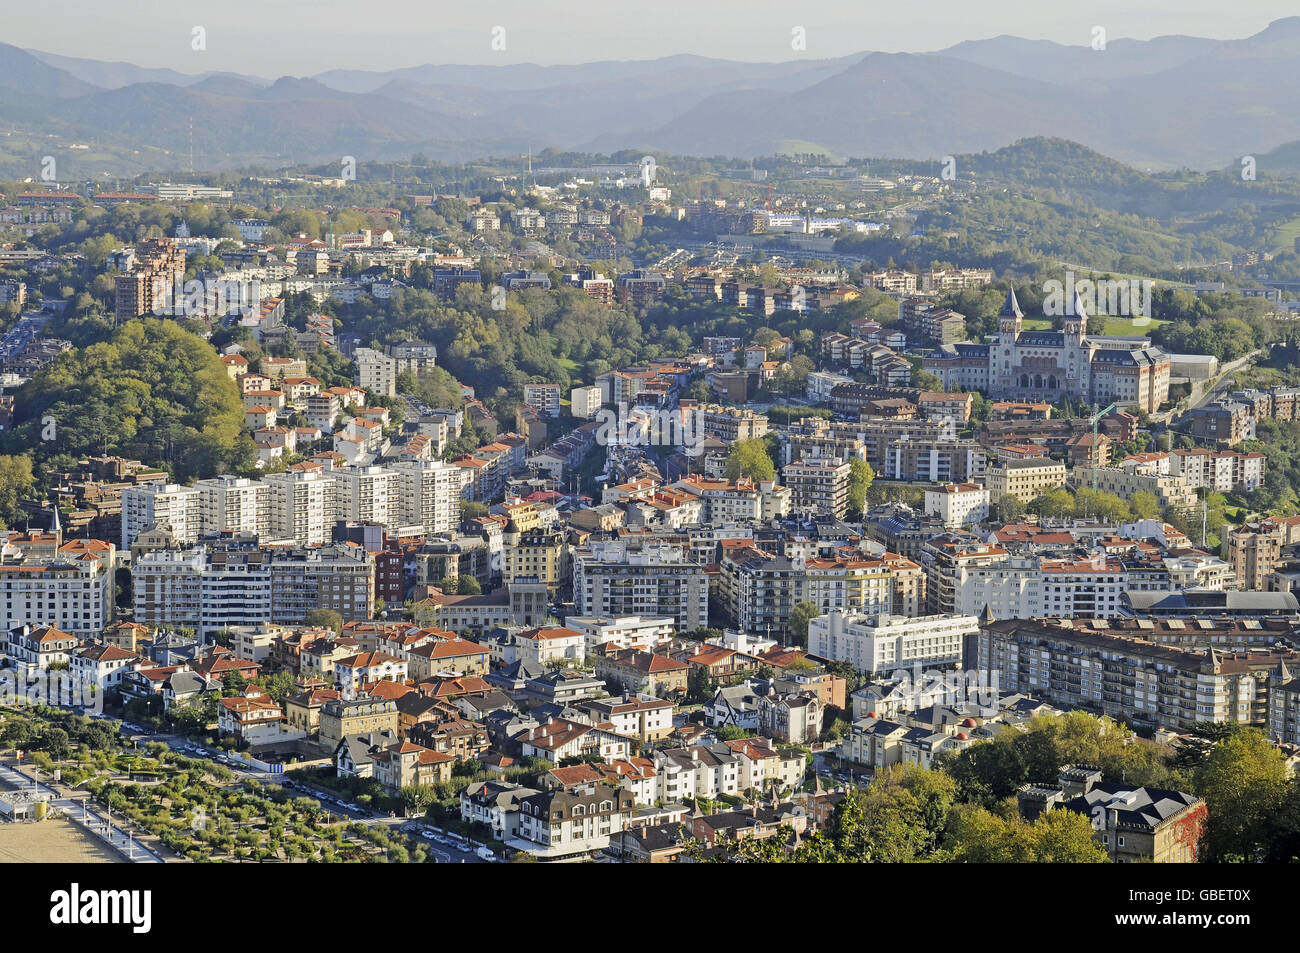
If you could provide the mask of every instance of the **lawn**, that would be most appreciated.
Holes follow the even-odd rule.
[[[1295,240],[1300,237],[1300,215],[1278,226],[1274,234],[1274,251],[1289,252],[1294,249]]]

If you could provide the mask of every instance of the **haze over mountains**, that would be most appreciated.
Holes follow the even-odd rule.
[[[554,148],[599,152],[627,149],[741,157],[821,150],[833,155],[920,158],[992,150],[1028,136],[1062,136],[1139,167],[1217,168],[1300,141],[1300,16],[1276,21],[1254,37],[1229,41],[1180,36],[1112,41],[1101,51],[1009,36],[967,42],[928,54],[869,53],[833,59],[746,63],[686,55],[647,61],[595,62],[570,66],[421,66],[378,72],[336,69],[308,78],[269,79],[217,72],[194,75],[62,56],[0,44],[0,130],[63,137],[108,151],[142,146],[187,154],[192,121],[196,169],[335,160],[343,155],[380,159],[422,153],[449,161]]]

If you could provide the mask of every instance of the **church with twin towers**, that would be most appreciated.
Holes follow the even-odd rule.
[[[999,314],[999,332],[987,343],[966,342],[941,345],[923,359],[922,368],[938,377],[946,390],[979,391],[990,399],[1054,403],[1067,399],[1103,406],[1113,403],[1154,414],[1166,400],[1169,389],[1171,358],[1146,337],[1120,337],[1088,333],[1088,315],[1082,300],[1076,293],[1072,313],[1066,315],[1061,330],[1024,330],[1024,317],[1012,287]]]

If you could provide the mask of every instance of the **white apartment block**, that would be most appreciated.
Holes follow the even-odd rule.
[[[571,415],[576,418],[585,419],[592,419],[601,408],[601,388],[594,386],[582,386],[571,389]]]
[[[112,618],[114,586],[114,574],[104,561],[86,558],[69,559],[55,558],[0,564],[0,619],[5,633],[26,624],[33,628],[52,627],[80,638],[97,637]]]
[[[132,567],[134,620],[149,626],[193,626],[203,635],[236,626],[265,627],[271,624],[300,625],[311,609],[333,609],[347,621],[367,620],[372,614],[375,586],[373,557],[356,547],[323,547],[293,550],[274,549],[229,551],[200,546],[187,550],[158,550],[143,555]]]
[[[819,515],[828,515],[842,520],[847,514],[851,472],[851,465],[833,460],[814,460],[787,464],[783,471],[785,482],[791,492],[791,507],[796,512],[807,512]]]
[[[524,384],[524,403],[532,407],[542,416],[548,418],[558,417],[560,413],[561,390],[558,385],[540,383]]]
[[[588,655],[598,646],[612,643],[620,649],[644,646],[652,647],[671,640],[676,631],[675,619],[667,617],[647,618],[636,616],[611,617],[571,616],[565,620],[565,626],[584,635]]]
[[[574,557],[574,599],[578,613],[585,616],[619,616],[672,617],[682,631],[708,626],[708,582],[702,564],[692,560],[676,547],[650,545],[641,550],[628,550],[624,545],[613,544],[580,551]]]
[[[808,633],[808,649],[811,654],[834,660],[848,662],[860,671],[871,674],[918,665],[924,667],[950,667],[961,662],[965,637],[979,632],[979,619],[972,615],[934,615],[911,618],[884,615],[872,616],[847,615],[837,610],[811,620]]]
[[[316,427],[326,434],[332,433],[336,422],[342,411],[342,402],[337,394],[324,393],[310,396],[307,400],[307,418],[310,425]]]
[[[357,348],[353,356],[357,366],[357,380],[358,386],[381,396],[396,397],[397,363],[395,359],[370,348]]]
[[[947,525],[957,527],[979,522],[987,518],[989,513],[989,492],[986,487],[971,483],[946,485],[933,489],[926,488],[924,506],[926,514],[937,517]]]
[[[226,475],[199,481],[193,486],[200,494],[201,531],[204,535],[228,530],[243,533],[255,534],[260,538],[267,536],[270,523],[270,489],[267,483]]]
[[[336,468],[328,473],[334,484],[335,519],[396,526],[400,522],[398,518],[400,486],[398,472],[376,466]]]
[[[1255,489],[1262,483],[1265,470],[1265,458],[1262,452],[1242,453],[1231,451],[1213,451],[1206,449],[1175,450],[1170,454],[1172,475],[1186,478],[1193,488],[1207,487],[1218,492],[1249,492]]]
[[[731,523],[749,520],[768,520],[787,515],[790,511],[792,495],[790,489],[770,481],[755,482],[744,478],[735,482],[693,474],[671,484],[671,488],[685,491],[701,498],[705,506],[704,522],[711,524]]]
[[[123,488],[121,498],[121,520],[120,549],[127,552],[138,534],[153,524],[168,524],[177,542],[183,545],[197,542],[202,528],[202,503],[199,489],[174,484],[153,484],[149,485]]]
[[[461,495],[466,474],[464,469],[441,461],[410,460],[392,464],[390,468],[399,478],[396,486],[398,523],[404,526],[421,525],[428,534],[443,534],[455,532],[460,520]]]
[[[296,544],[306,546],[321,545],[330,541],[334,519],[334,481],[323,471],[288,470],[284,472],[266,475],[263,479],[268,489],[268,534],[277,539],[293,539]]]
[[[979,615],[987,608],[995,618],[1084,617],[1109,618],[1120,614],[1123,593],[1130,590],[1131,576],[1118,560],[1091,557],[1060,559],[1033,557],[1010,557],[1000,550],[994,552],[965,555],[941,562],[933,562],[927,568],[927,597],[930,611],[963,615]]]

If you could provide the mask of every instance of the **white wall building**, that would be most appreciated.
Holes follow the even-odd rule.
[[[962,661],[964,637],[979,632],[979,619],[972,615],[935,615],[910,618],[882,615],[874,617],[851,616],[836,610],[810,621],[808,634],[810,654],[838,661],[847,661],[861,671],[873,674],[920,664],[924,667],[952,666]]]
[[[200,493],[201,531],[204,535],[228,530],[243,533],[256,534],[260,539],[267,535],[270,524],[270,489],[267,483],[226,475],[199,481],[193,486]]]
[[[197,542],[202,526],[202,502],[199,489],[174,484],[152,484],[141,486],[124,488],[121,497],[121,520],[120,549],[127,552],[138,534],[153,524],[168,524],[177,543],[185,544]]]
[[[402,525],[421,525],[428,534],[453,533],[459,524],[461,497],[466,472],[461,468],[441,461],[410,460],[392,464],[390,468],[397,476],[397,520]]]
[[[271,536],[278,539],[292,538],[298,545],[321,545],[330,541],[334,517],[334,481],[323,471],[288,470],[280,473],[266,475],[263,479],[268,488],[268,529]]]
[[[925,511],[927,515],[936,516],[949,526],[963,526],[987,519],[989,512],[989,490],[982,485],[971,483],[949,484],[937,488],[925,490]]]

